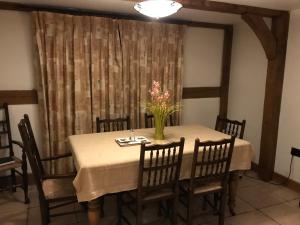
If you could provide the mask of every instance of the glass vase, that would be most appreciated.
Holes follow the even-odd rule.
[[[154,115],[155,130],[154,139],[157,140],[164,140],[165,136],[164,138],[164,134],[165,122],[166,118],[162,117],[164,116],[158,115]]]

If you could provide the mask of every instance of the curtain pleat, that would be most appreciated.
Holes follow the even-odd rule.
[[[173,103],[181,103],[182,99],[183,41],[184,27],[179,25],[173,25],[154,22],[146,22],[86,16],[80,16],[43,12],[34,12],[35,38],[38,55],[38,91],[42,128],[43,155],[50,156],[64,153],[68,151],[67,137],[73,134],[80,134],[94,132],[96,128],[95,123],[96,117],[105,118],[114,118],[130,116],[133,128],[144,127],[144,116],[146,103],[149,99],[149,90],[154,79],[161,82],[163,88],[171,90],[174,96]],[[71,162],[54,162],[48,166],[49,173],[58,173],[71,168]],[[180,112],[176,112],[176,124],[180,124]]]

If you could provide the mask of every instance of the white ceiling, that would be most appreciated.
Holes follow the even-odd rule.
[[[9,2],[15,2],[27,4],[34,4],[65,7],[84,9],[87,9],[112,12],[120,13],[125,14],[138,14],[133,8],[134,3],[129,1],[119,0],[2,0]],[[203,11],[198,10],[184,9],[184,8],[176,14],[171,17],[172,18],[188,20],[195,21],[212,22],[227,23],[235,23],[240,21],[240,16],[231,14],[220,13]],[[248,5],[269,8],[287,10],[300,9],[300,0],[213,0],[218,1],[231,3]]]

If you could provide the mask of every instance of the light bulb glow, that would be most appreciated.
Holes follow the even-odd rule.
[[[146,1],[145,1],[135,4],[134,9],[141,13],[142,14],[150,17],[157,18],[166,17],[171,15],[175,13],[181,8],[182,8],[182,4],[179,3],[175,1],[167,0],[148,0]]]

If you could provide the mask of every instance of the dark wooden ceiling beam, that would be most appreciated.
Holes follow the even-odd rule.
[[[242,15],[242,19],[249,25],[256,35],[260,41],[265,51],[266,55],[268,59],[274,59],[276,56],[276,40],[272,32],[267,25],[262,16],[255,15],[253,14],[248,14],[248,13]]]
[[[12,3],[8,2],[0,1],[0,10],[11,10],[28,12],[35,11],[44,11],[56,13],[61,13],[75,15],[95,16],[112,18],[121,19],[137,20],[144,21],[158,21],[142,15],[119,14],[115,13],[93,10],[73,8],[59,7],[43,5]],[[186,25],[192,27],[199,27],[215,29],[229,29],[233,26],[230,24],[213,23],[205,22],[198,22],[182,20],[178,20],[166,18],[161,18],[158,22],[162,23],[175,24]]]
[[[201,10],[218,12],[225,13],[238,14],[243,15],[241,14],[249,13],[259,15],[265,17],[276,17],[282,15],[285,11],[280,10],[276,10],[258,7],[249,6],[236,4],[232,4],[228,3],[212,1],[202,0],[178,0],[176,1],[182,3],[182,4],[184,8]],[[126,0],[125,1],[139,2],[142,0]]]

